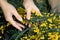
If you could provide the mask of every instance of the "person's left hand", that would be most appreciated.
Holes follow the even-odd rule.
[[[25,0],[23,3],[23,5],[25,8],[27,12],[27,17],[26,15],[27,20],[30,20],[32,10],[33,10],[41,15],[40,11],[39,10],[35,4],[34,4],[33,0]]]

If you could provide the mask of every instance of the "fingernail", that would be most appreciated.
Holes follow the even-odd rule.
[[[31,24],[29,24],[29,27],[31,27]]]
[[[22,29],[19,30],[22,31]]]
[[[24,26],[23,28],[25,28]]]
[[[22,21],[23,21],[21,17],[19,20]]]
[[[29,25],[27,23],[24,25]]]

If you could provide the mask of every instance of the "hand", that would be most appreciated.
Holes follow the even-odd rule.
[[[34,3],[33,0],[24,0],[23,4],[27,12],[27,16],[26,17],[29,21],[31,16],[31,11],[33,10],[41,15],[40,11],[39,10]]]
[[[17,20],[22,21],[22,17],[20,16],[16,10],[13,5],[9,4],[10,3],[3,1],[5,2],[1,2],[1,7],[4,13],[4,15],[6,19],[6,21],[7,21],[13,25],[13,26],[21,31],[23,30],[21,29],[25,27],[19,23],[15,21],[14,21],[12,16],[14,15],[15,16]]]

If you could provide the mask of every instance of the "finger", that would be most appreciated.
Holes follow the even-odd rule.
[[[33,7],[32,7],[36,12],[41,13],[39,9],[35,6]]]
[[[26,28],[24,26],[19,23],[15,22],[18,23],[16,24],[23,28]]]
[[[16,10],[14,11],[13,12],[14,17],[15,16],[17,20],[22,21],[23,21],[21,16],[20,16]]]
[[[21,31],[22,31],[21,25],[20,27],[17,23],[13,22],[14,23],[11,23],[14,27]]]
[[[31,9],[27,9],[27,13],[26,17],[29,21],[30,20],[31,14]]]
[[[14,27],[21,31],[22,31],[22,29],[12,18],[12,16],[10,16],[9,21],[12,25]]]
[[[37,13],[41,16],[43,16],[40,11],[35,5],[33,8],[33,10],[37,11],[35,12]]]
[[[34,7],[32,7],[34,11],[35,9],[36,13],[38,13],[42,16],[41,12],[40,11],[35,5]]]
[[[31,27],[31,24],[29,24],[29,27]]]

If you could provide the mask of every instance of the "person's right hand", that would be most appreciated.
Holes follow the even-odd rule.
[[[17,20],[22,21],[22,17],[19,15],[14,6],[5,1],[1,2],[1,7],[4,13],[4,14],[6,21],[7,21],[13,25],[13,26],[21,31],[23,30],[21,29],[25,27],[19,23],[15,21],[14,21],[12,16],[14,15],[15,16]]]

